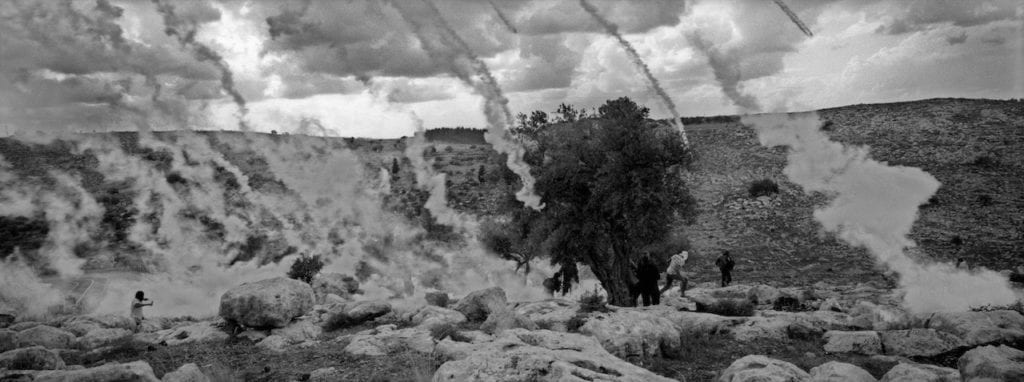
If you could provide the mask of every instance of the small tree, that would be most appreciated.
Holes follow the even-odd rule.
[[[295,260],[288,272],[287,275],[290,278],[302,281],[311,284],[314,277],[323,268],[324,264],[319,256],[304,256]]]
[[[559,115],[559,122],[565,122],[572,123],[577,121],[583,114],[572,106],[573,105],[568,105],[562,102],[557,109],[555,113]]]
[[[537,129],[544,126],[548,124],[548,117],[546,113],[539,110],[532,112],[531,117],[530,115],[529,125],[531,129]]]

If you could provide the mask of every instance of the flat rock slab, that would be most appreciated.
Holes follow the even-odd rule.
[[[748,355],[733,362],[729,367],[722,371],[718,379],[721,382],[753,382],[757,381],[774,382],[798,382],[807,381],[811,378],[809,374],[791,363],[766,357],[761,355]]]
[[[931,329],[910,329],[906,330],[895,330],[879,332],[885,354],[910,357],[917,356],[929,357],[943,353],[965,345],[958,337],[952,334]]]
[[[855,353],[867,355],[881,354],[883,350],[880,336],[877,332],[871,331],[829,331],[824,333],[824,338],[826,342],[824,346],[824,350],[829,353]]]
[[[907,363],[900,363],[888,371],[879,382],[960,382],[960,373],[955,369],[947,368],[931,365]]]

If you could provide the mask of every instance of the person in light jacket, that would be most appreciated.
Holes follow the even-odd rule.
[[[666,271],[666,285],[661,289],[660,293],[663,294],[672,286],[674,280],[680,281],[680,296],[685,297],[685,293],[688,283],[688,278],[684,268],[690,254],[685,250],[680,253],[672,256],[668,267]]]

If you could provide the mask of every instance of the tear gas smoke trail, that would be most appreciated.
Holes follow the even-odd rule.
[[[739,62],[727,58],[716,48],[708,41],[705,40],[697,31],[687,34],[688,41],[698,50],[702,52],[707,56],[709,64],[712,68],[715,78],[722,88],[723,93],[738,107],[741,114],[751,112],[756,112],[762,110],[756,98],[749,94],[743,93],[739,88],[739,82],[742,81],[742,74],[739,68]]]
[[[589,13],[605,30],[610,35],[615,38],[624,49],[636,67],[640,70],[647,80],[650,87],[662,101],[665,107],[669,110],[672,115],[671,121],[674,128],[678,130],[685,146],[689,147],[689,143],[685,129],[674,103],[667,93],[662,89],[659,82],[653,75],[638,53],[634,48],[618,31],[618,26],[610,21],[601,16],[598,9],[586,0],[580,0],[581,7]]]
[[[503,12],[493,0],[487,0],[492,7],[500,20],[513,34],[518,34],[518,32],[514,25],[508,17]]]
[[[198,60],[211,63],[221,72],[221,86],[230,96],[239,109],[239,128],[243,131],[250,131],[246,120],[248,112],[246,101],[240,92],[236,89],[233,78],[233,74],[226,62],[218,53],[208,46],[195,40],[198,32],[198,24],[194,21],[181,18],[175,12],[175,7],[164,0],[152,0],[158,11],[162,16],[166,34],[176,38],[182,46],[190,48],[194,57]]]
[[[816,114],[809,113],[789,118],[781,115],[744,116],[741,122],[757,130],[760,142],[765,147],[789,146],[787,165],[783,171],[791,181],[801,186],[806,193],[820,192],[835,196],[829,205],[814,212],[814,217],[823,227],[851,245],[864,247],[880,262],[899,274],[899,285],[905,293],[903,305],[912,312],[963,311],[983,305],[1007,305],[1017,301],[1006,277],[990,270],[965,271],[955,269],[949,264],[918,264],[904,252],[916,244],[907,237],[917,217],[918,206],[926,202],[941,185],[933,176],[917,168],[888,165],[869,158],[867,148],[847,147],[831,140],[819,130],[820,122]]]
[[[523,159],[525,148],[510,136],[507,127],[513,120],[511,113],[507,106],[508,102],[486,64],[475,55],[468,45],[447,22],[431,0],[423,0],[429,17],[436,29],[422,22],[417,11],[409,8],[409,3],[404,1],[392,1],[391,3],[411,26],[427,52],[436,60],[442,60],[449,65],[452,73],[465,83],[471,86],[485,98],[484,113],[489,125],[484,138],[496,151],[507,155],[506,166],[519,176],[523,184],[522,189],[516,193],[516,197],[527,206],[536,210],[543,209],[543,204],[534,190],[535,179],[530,172],[529,166]],[[450,53],[452,49],[469,63],[469,68]],[[479,76],[480,82],[474,81],[474,74]]]
[[[813,37],[813,33],[785,3],[781,0],[773,0],[789,18],[794,22],[803,33],[809,37]]]
[[[426,160],[424,152],[428,147],[422,122],[415,114],[410,112],[412,118],[416,125],[416,130],[406,146],[405,155],[410,161],[415,174],[417,187],[430,193],[424,206],[439,223],[456,228],[466,233],[475,233],[478,229],[478,223],[473,219],[456,211],[447,204],[446,179],[446,174],[435,172],[431,162]]]

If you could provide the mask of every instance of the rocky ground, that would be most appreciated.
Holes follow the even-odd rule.
[[[838,286],[821,283],[805,288],[777,288],[765,285],[735,285],[723,288],[701,283],[681,298],[672,290],[660,306],[628,308],[606,306],[594,299],[510,302],[501,288],[479,290],[455,300],[437,292],[418,302],[360,300],[358,286],[342,275],[322,274],[311,284],[280,277],[237,286],[222,296],[218,316],[207,319],[181,318],[148,318],[137,329],[130,318],[118,316],[61,316],[33,322],[10,311],[0,317],[0,381],[494,381],[923,381],[1023,380],[1024,371],[1024,319],[1019,306],[983,311],[914,315],[897,308],[897,297],[872,285]]]

